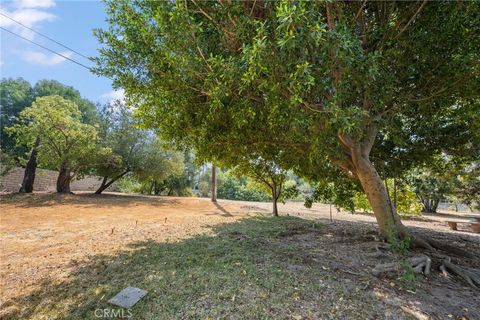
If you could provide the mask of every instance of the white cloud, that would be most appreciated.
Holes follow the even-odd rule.
[[[113,90],[107,93],[101,95],[100,100],[104,102],[108,102],[110,103],[114,101],[115,100],[119,100],[123,102],[125,101],[125,93],[124,89],[120,89],[118,90]]]
[[[29,1],[23,0],[21,1],[16,1],[7,6],[3,6],[0,8],[0,12],[13,19],[33,29],[37,29],[39,24],[46,21],[52,21],[56,19],[55,15],[44,10],[45,9],[54,5],[55,3],[49,0],[35,0]],[[31,40],[34,40],[34,33],[6,17],[1,17],[0,22],[0,26],[5,27],[14,32],[19,33],[23,36]]]
[[[12,18],[14,20],[2,16],[0,20],[0,26],[1,26],[30,40],[35,40],[35,33],[13,21],[15,20],[32,29],[39,30],[42,23],[56,20],[56,16],[48,11],[51,7],[55,6],[55,0],[15,0],[10,2],[2,2],[0,12]],[[20,51],[19,55],[24,61],[35,64],[47,66],[51,66],[59,64],[67,60],[57,55],[46,54],[42,52],[31,50],[26,50],[24,45],[19,46],[15,45],[15,47],[9,47],[10,55]],[[70,57],[73,53],[64,52],[63,55]],[[19,44],[24,43],[19,41]]]
[[[35,51],[27,51],[22,54],[22,58],[26,61],[30,63],[47,66],[51,66],[59,64],[65,61],[66,61],[66,59],[57,55],[48,55],[41,52]],[[72,56],[72,52],[62,52],[61,54],[69,58]]]
[[[15,0],[13,2],[16,7],[23,8],[47,8],[55,6],[55,1],[53,0]]]
[[[55,20],[56,16],[46,11],[30,8],[26,8],[28,9],[23,9],[17,10],[10,12],[3,10],[1,12],[20,22],[29,27],[32,27],[41,22],[46,21],[51,21]],[[21,27],[21,26],[11,20],[7,18],[2,18],[0,24],[3,26],[11,26],[15,25]]]

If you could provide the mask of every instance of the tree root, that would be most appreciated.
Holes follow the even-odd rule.
[[[443,275],[447,277],[454,275],[460,278],[473,288],[480,289],[480,269],[474,269],[466,267],[461,267],[452,263],[451,258],[445,255],[446,252],[460,257],[478,261],[479,257],[473,253],[462,248],[433,239],[427,239],[417,235],[413,235],[407,228],[400,224],[397,235],[397,240],[409,240],[412,247],[425,249],[430,252],[430,256],[441,262],[441,264],[439,268]],[[415,273],[421,273],[428,275],[431,270],[431,258],[424,255],[411,258],[406,261]],[[377,276],[383,273],[387,273],[394,272],[399,273],[405,265],[405,260],[403,263],[399,262],[377,264],[372,271],[373,275]],[[380,256],[378,247],[376,255]]]
[[[430,274],[431,266],[431,260],[428,256],[422,255],[420,256],[413,257],[407,260],[412,269],[416,273],[422,273],[426,275]],[[398,262],[389,263],[381,264],[376,265],[372,272],[376,276],[384,273],[395,272],[399,272],[402,268],[402,264]]]
[[[477,257],[474,254],[470,252],[455,246],[432,239],[427,240],[419,236],[407,235],[412,243],[414,247],[426,249],[430,251],[434,251],[439,250],[459,256],[465,257],[473,259]]]
[[[389,246],[385,243],[373,242],[373,249],[375,249],[375,252],[366,254],[370,257],[375,258],[380,258],[386,257],[390,256],[386,253],[388,253]]]
[[[466,268],[455,265],[451,262],[451,258],[448,257],[443,260],[442,266],[441,264],[440,269],[444,275],[448,275],[450,273],[458,276],[468,283],[473,288],[479,289],[480,283],[480,270]]]
[[[471,258],[471,259],[478,258],[474,254],[470,252],[455,246],[435,240],[431,239],[428,242],[436,249],[455,254],[456,255]]]

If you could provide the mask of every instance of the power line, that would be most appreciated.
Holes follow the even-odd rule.
[[[59,56],[76,64],[90,71],[91,71],[91,68],[66,56],[51,49],[35,42],[24,37],[16,33],[5,28],[0,26],[0,30],[1,29],[24,40],[36,45],[50,52]]]
[[[44,34],[37,31],[32,28],[27,26],[19,21],[18,21],[11,17],[1,12],[0,11],[0,15],[1,15],[20,25],[25,28],[49,40],[73,52],[81,56],[86,59],[91,60],[90,58],[75,50],[59,42]]]

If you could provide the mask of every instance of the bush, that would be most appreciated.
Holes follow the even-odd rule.
[[[142,184],[137,181],[138,180],[131,176],[126,176],[115,183],[116,187],[119,192],[128,193],[137,193],[141,192],[142,186]]]
[[[237,178],[227,173],[221,175],[221,180],[219,181],[217,193],[218,198],[225,199],[233,200],[254,201],[267,201],[271,200],[271,196],[265,192],[262,188],[259,188],[257,184],[250,180],[246,179]]]
[[[261,190],[256,189],[252,188],[248,188],[248,186],[244,186],[240,189],[240,193],[238,199],[238,200],[253,201],[257,201],[262,202],[271,200],[271,196],[266,194],[266,193]]]

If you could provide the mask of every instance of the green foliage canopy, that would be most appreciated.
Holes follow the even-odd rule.
[[[6,133],[5,129],[17,123],[20,112],[32,104],[36,97],[40,97],[54,95],[58,95],[76,104],[81,112],[81,119],[83,123],[94,124],[98,122],[96,105],[90,101],[82,97],[79,91],[72,87],[63,84],[55,80],[40,80],[32,87],[29,82],[21,78],[13,79],[9,78],[0,80],[0,102],[1,110],[0,114],[1,131],[1,146],[4,151],[18,158],[23,158],[25,153],[31,150],[24,150],[24,146],[19,147],[15,140],[15,136]]]
[[[160,134],[181,144],[193,146],[201,159],[221,160],[232,155],[252,155],[248,160],[262,158],[315,180],[328,178],[340,185],[344,179],[339,172],[355,180],[366,192],[383,232],[389,223],[399,224],[389,203],[387,193],[377,172],[392,176],[387,168],[395,168],[395,173],[406,171],[410,160],[444,152],[465,152],[461,147],[477,144],[478,134],[472,134],[473,120],[479,117],[479,97],[480,7],[475,3],[442,1],[417,3],[381,1],[347,2],[296,1],[188,2],[135,2],[125,1],[107,1],[108,29],[95,31],[104,47],[100,52],[97,72],[112,77],[117,85],[125,88],[129,101],[139,106],[137,114],[147,126],[158,129]]]
[[[15,134],[18,144],[26,145],[31,148],[36,138],[39,137],[41,142],[38,151],[38,158],[39,162],[43,167],[52,168],[59,170],[63,165],[72,174],[72,178],[77,175],[89,169],[95,160],[96,155],[110,152],[110,150],[105,148],[98,148],[97,143],[97,132],[95,127],[81,122],[81,113],[78,108],[74,103],[59,96],[38,97],[30,107],[25,108],[19,115],[19,122],[6,130],[10,133]]]

